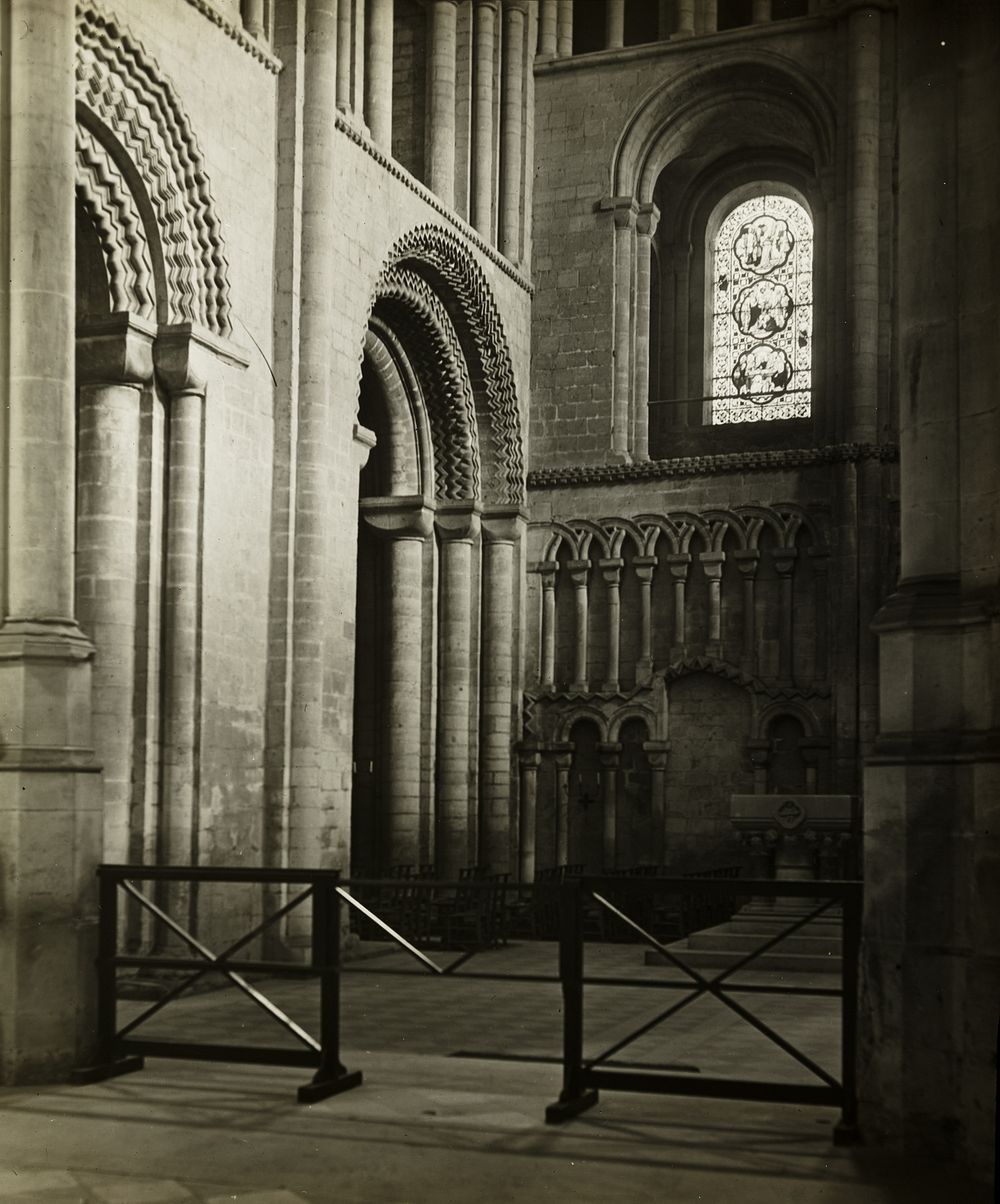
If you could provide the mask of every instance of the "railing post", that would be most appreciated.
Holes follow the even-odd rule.
[[[564,1013],[563,1036],[563,1087],[558,1101],[546,1107],[546,1123],[555,1124],[570,1119],[594,1105],[599,1097],[596,1090],[586,1090],[582,1085],[583,1057],[583,979],[582,880],[561,883],[559,897],[559,915],[560,933],[559,964]]]
[[[142,1069],[145,1061],[141,1056],[116,1057],[117,1014],[117,983],[118,891],[120,876],[107,867],[98,867],[98,944],[96,962],[96,983],[97,1005],[95,1061],[93,1065],[73,1069],[69,1081],[76,1085],[84,1085]]]
[[[312,1082],[299,1088],[297,1094],[299,1103],[313,1103],[360,1085],[363,1077],[360,1071],[348,1072],[339,1059],[340,1023],[340,915],[341,903],[338,888],[339,873],[327,872],[313,880],[312,963],[320,976],[320,1061]]]
[[[843,1096],[840,1119],[834,1130],[834,1145],[854,1144],[861,1140],[858,1124],[857,1085],[857,1054],[859,959],[862,919],[861,886],[851,888],[844,900],[843,923],[842,992],[842,1027],[841,1036],[842,1068],[841,1077]]]

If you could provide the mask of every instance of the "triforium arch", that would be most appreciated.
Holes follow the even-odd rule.
[[[201,857],[197,757],[200,697],[198,644],[202,605],[200,550],[204,505],[205,398],[229,370],[246,368],[246,357],[229,342],[232,325],[226,249],[199,145],[173,87],[139,43],[110,17],[86,5],[78,7],[76,37],[76,169],[77,233],[76,325],[77,441],[75,590],[78,617],[97,647],[92,692],[95,745],[103,770],[105,858],[114,861],[198,862]],[[179,919],[190,900],[178,894]]]
[[[517,860],[516,780],[511,772],[518,711],[516,643],[520,618],[524,475],[520,412],[511,361],[497,305],[484,274],[457,238],[430,225],[405,235],[390,252],[375,286],[362,360],[358,422],[374,431],[376,444],[361,477],[351,857],[355,870],[380,871],[400,866],[429,867],[448,877],[471,865],[506,873]]]
[[[761,181],[776,180],[779,189],[807,199],[821,236],[826,227],[819,212],[833,163],[835,111],[831,97],[791,60],[771,52],[754,51],[722,64],[694,68],[654,87],[639,103],[623,129],[609,164],[610,192],[601,205],[613,215],[615,374],[613,384],[613,449],[618,457],[635,460],[697,453],[697,449],[660,433],[660,411],[675,427],[679,416],[686,425],[701,425],[702,368],[693,327],[704,321],[704,237],[711,210],[726,194]],[[651,444],[647,401],[688,402],[657,408]],[[658,331],[669,331],[677,346],[659,347]],[[650,379],[656,383],[658,396],[650,398]],[[655,308],[657,327],[650,329]]]

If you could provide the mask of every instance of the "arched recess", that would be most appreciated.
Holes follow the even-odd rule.
[[[78,7],[76,39],[76,268],[77,488],[75,579],[78,616],[96,645],[92,700],[95,745],[103,770],[105,859],[196,863],[209,855],[200,810],[197,766],[199,630],[201,619],[200,541],[203,510],[204,400],[223,364],[246,367],[246,358],[229,342],[231,303],[224,241],[201,151],[175,90],[137,40],[114,20],[86,4]],[[193,899],[180,888],[171,899],[181,923],[193,919]]]
[[[495,301],[480,269],[457,238],[435,227],[421,227],[403,238],[390,253],[376,283],[362,358],[358,421],[376,434],[376,445],[362,473],[356,637],[352,862],[357,870],[380,871],[403,865],[433,867],[439,876],[452,876],[471,864],[504,873],[516,860],[515,776],[512,764],[516,696],[515,631],[520,621],[517,578],[523,522],[524,475],[520,416],[510,358]]]
[[[828,178],[834,146],[835,112],[829,93],[792,60],[769,51],[742,49],[731,58],[685,71],[649,91],[626,124],[609,165],[611,189],[605,207],[614,211],[615,337],[614,430],[630,432],[627,453],[635,460],[698,453],[677,437],[677,427],[701,425],[701,372],[699,327],[703,320],[704,231],[712,208],[727,192],[761,180],[774,180],[808,198],[819,240],[826,237],[822,181]],[[654,308],[659,312],[657,330],[650,328]],[[764,442],[778,437],[773,430],[763,432]],[[646,412],[648,401],[668,403]],[[656,366],[650,363],[650,348],[657,350]],[[650,380],[657,382],[658,394],[650,393]]]

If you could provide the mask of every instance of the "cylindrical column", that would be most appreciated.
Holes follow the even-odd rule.
[[[518,260],[520,247],[521,209],[522,115],[524,83],[525,0],[503,0],[503,72],[499,226],[499,250],[509,259]]]
[[[524,522],[519,512],[503,513],[493,512],[483,517],[483,582],[479,741],[480,747],[480,788],[479,863],[491,866],[494,872],[507,872],[511,853],[511,755],[514,707],[513,687],[515,662],[516,564],[515,552]]]
[[[662,742],[644,742],[643,748],[647,755],[651,773],[651,825],[653,841],[653,855],[657,865],[664,865],[667,849],[665,824],[666,816],[666,770],[668,747]]]
[[[534,882],[536,867],[536,823],[537,801],[537,778],[542,756],[536,752],[526,752],[521,755],[520,764],[519,868],[520,882]]]
[[[719,552],[703,552],[698,555],[708,581],[709,590],[708,641],[710,655],[719,656],[721,651],[721,589],[722,569],[726,554]]]
[[[321,17],[317,14],[307,28],[306,57],[313,47],[309,37],[309,28],[313,29],[313,36],[323,39],[329,36],[335,36],[336,53],[335,62],[330,67],[336,90],[336,108],[349,113],[352,107],[353,9],[353,0],[327,0]],[[332,12],[336,13],[336,26],[333,26]],[[328,22],[331,28],[329,33],[325,27]],[[331,34],[335,27],[335,35]]]
[[[353,0],[352,53],[352,81],[351,104],[354,113],[360,116],[365,112],[366,20],[366,0]],[[339,0],[341,4],[348,0]]]
[[[384,859],[390,864],[417,864],[420,860],[420,809],[421,725],[417,708],[422,689],[423,632],[423,537],[415,533],[390,538],[388,546],[389,592],[389,647],[384,726],[385,778],[387,788]]]
[[[469,503],[443,504],[435,519],[440,555],[437,768],[435,821],[435,863],[438,876],[448,879],[457,878],[460,870],[469,864],[473,849],[470,828],[470,797],[471,715],[472,581],[473,543],[479,539],[480,517]]]
[[[687,553],[670,553],[666,558],[674,585],[674,639],[672,652],[679,655],[683,650],[686,638],[685,621],[685,587],[691,556]]]
[[[600,753],[602,792],[602,826],[603,872],[608,873],[613,872],[617,867],[617,771],[620,759],[621,744],[602,744],[599,749]]]
[[[640,589],[640,649],[636,667],[636,685],[641,684],[647,681],[651,675],[653,668],[652,641],[652,601],[651,592],[653,571],[657,561],[656,556],[634,557],[633,563]]]
[[[289,777],[287,856],[290,866],[338,865],[340,857],[328,836],[337,819],[326,802],[331,783],[323,773],[325,649],[329,608],[328,557],[331,537],[328,519],[331,350],[330,331],[337,288],[330,232],[337,225],[337,200],[333,187],[336,131],[332,118],[341,99],[340,86],[350,82],[350,0],[340,0],[339,13],[333,0],[306,0],[302,116],[302,246],[311,248],[301,263],[297,424],[295,428],[294,545],[292,593]],[[289,923],[296,943],[307,938],[302,922]],[[346,46],[348,53],[342,73],[337,70]],[[350,90],[342,107],[350,109]]]
[[[611,450],[616,459],[623,460],[629,457],[630,413],[632,374],[632,265],[633,241],[636,211],[634,203],[629,197],[614,205],[614,360]]]
[[[568,827],[569,809],[569,780],[572,761],[572,753],[562,753],[556,757],[556,865],[561,866],[568,864],[569,837]]]
[[[847,123],[850,151],[850,190],[848,208],[850,298],[852,307],[850,360],[851,382],[849,439],[860,442],[877,439],[877,402],[879,317],[878,240],[880,98],[880,13],[877,7],[853,10],[848,20],[849,56]]]
[[[634,460],[648,460],[648,429],[650,330],[650,300],[652,241],[660,213],[654,204],[640,209],[636,221],[636,286],[634,386],[631,449]]]
[[[606,0],[605,15],[605,48],[610,49],[621,48],[624,44],[625,6],[625,0]]]
[[[759,557],[759,552],[752,549],[735,551],[733,555],[743,581],[743,623],[741,665],[745,671],[752,675],[756,675],[757,665],[755,598],[755,580]]]
[[[542,586],[541,640],[540,675],[541,689],[550,689],[554,688],[555,674],[556,612],[555,597],[555,582],[558,565],[553,562],[545,562],[539,568]]]
[[[200,556],[203,457],[202,434],[204,383],[192,374],[185,380],[165,381],[169,392],[168,415],[168,457],[163,612],[164,649],[163,666],[163,736],[160,815],[161,819],[160,857],[165,864],[190,865],[199,863],[199,810],[196,757],[198,720],[200,585]],[[193,932],[197,930],[196,893],[189,883],[179,883],[170,891],[172,916]]]
[[[432,0],[430,7],[430,59],[428,69],[430,74],[428,126],[428,186],[447,205],[454,205],[455,183],[456,60],[456,0]]]
[[[557,56],[561,58],[573,56],[573,0],[558,0],[557,15]]]
[[[717,0],[700,0],[696,14],[695,28],[698,34],[710,34],[716,32],[718,23],[717,12]]]
[[[556,51],[556,24],[557,0],[542,0],[542,10],[539,14],[538,21],[538,52],[539,58],[554,58]]]
[[[621,624],[620,617],[620,578],[623,559],[603,559],[599,563],[607,590],[608,628],[607,634],[608,646],[608,655],[605,680],[602,687],[604,691],[615,692],[619,689]]]
[[[102,768],[106,861],[128,862],[132,776],[137,567],[140,407],[143,386],[152,380],[152,330],[128,329],[112,336],[79,336],[77,349],[78,409],[76,599],[78,618],[98,649],[92,677],[92,706],[95,746]]]
[[[793,573],[797,550],[793,548],[782,548],[774,550],[773,559],[775,569],[780,581],[780,620],[779,643],[779,679],[782,684],[791,684],[793,679],[793,652],[794,606]]]
[[[694,14],[695,0],[675,0],[675,12],[673,37],[688,37],[694,35]]]
[[[757,24],[770,22],[771,18],[771,0],[752,0],[752,23]]]
[[[391,153],[392,133],[393,35],[393,16],[394,0],[369,0],[366,77],[366,118],[373,140],[388,153]]]
[[[539,36],[537,54],[541,57],[555,57],[557,49],[557,0],[541,0],[539,23]]]
[[[588,688],[588,578],[591,561],[586,560],[568,562],[566,566],[574,589],[575,633],[574,677],[571,689],[578,692],[586,692]]]
[[[493,103],[497,0],[477,0],[474,11],[473,58],[473,143],[471,223],[488,240],[492,239],[494,131]]]
[[[241,5],[243,25],[247,33],[254,38],[263,38],[265,32],[264,19],[264,0],[243,0]]]

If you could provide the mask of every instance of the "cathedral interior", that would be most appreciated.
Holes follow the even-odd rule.
[[[98,865],[317,868],[377,879],[413,866],[450,881],[478,867],[522,884],[556,872],[696,874],[727,866],[746,877],[863,880],[856,1065],[861,1128],[868,1144],[929,1155],[984,1183],[993,1174],[1000,955],[1000,453],[998,242],[1000,9],[985,0],[190,0],[9,0],[0,12],[1,370],[7,396],[0,462],[0,1084],[56,1083],[92,1056]],[[276,905],[266,888],[171,892],[172,913],[201,938]],[[754,797],[846,807],[841,825],[739,825],[735,800]]]

